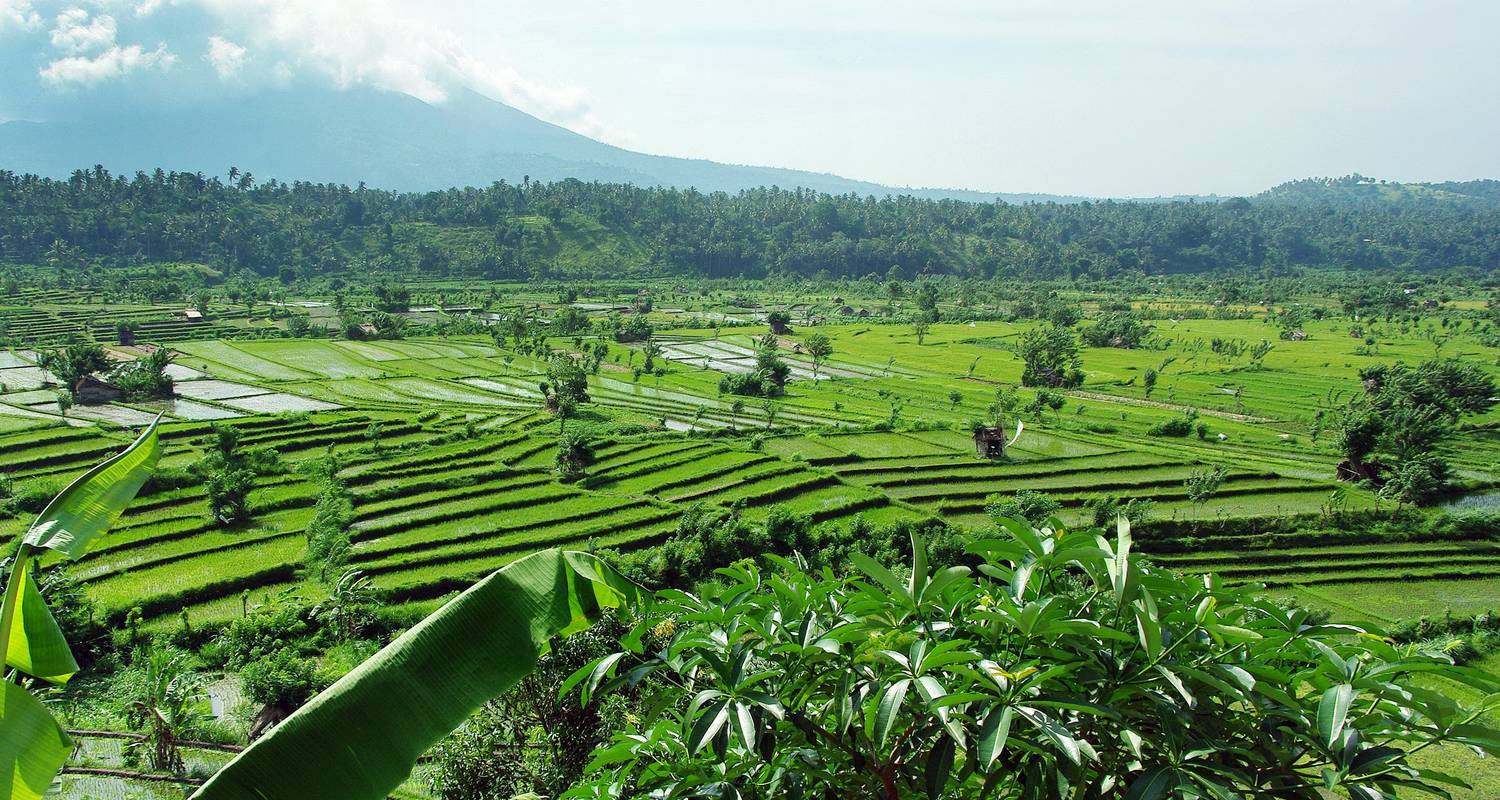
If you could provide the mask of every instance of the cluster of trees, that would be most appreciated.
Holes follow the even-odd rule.
[[[76,342],[56,349],[43,351],[39,354],[38,365],[58,379],[61,384],[60,403],[70,406],[75,399],[73,393],[76,385],[82,377],[103,374],[108,382],[122,391],[128,400],[153,400],[173,397],[174,382],[167,370],[173,357],[170,351],[160,348],[138,359],[122,363],[110,359],[101,345],[88,342]]]
[[[250,493],[254,487],[256,477],[281,472],[284,466],[276,450],[265,447],[243,447],[240,443],[240,431],[233,426],[216,425],[211,433],[207,454],[193,466],[204,485],[212,517],[223,525],[230,526],[246,522],[251,516]]]
[[[773,332],[758,338],[755,354],[756,360],[754,369],[746,373],[730,373],[721,378],[719,385],[719,393],[758,397],[776,397],[784,393],[785,385],[790,375],[790,367],[779,357],[780,343],[778,338]],[[827,354],[832,352],[830,343]]]
[[[1350,401],[1337,417],[1335,427],[1336,440],[1344,459],[1337,470],[1343,479],[1369,482],[1398,503],[1423,503],[1446,490],[1450,471],[1437,445],[1455,432],[1462,416],[1484,413],[1496,404],[1496,381],[1479,365],[1456,358],[1431,359],[1415,367],[1399,362],[1368,367],[1360,371],[1363,394]]]
[[[1421,270],[1500,265],[1500,207],[1493,203],[1426,202],[1406,196],[1383,203],[1336,203],[1275,199],[1148,203],[1112,202],[1031,205],[825,195],[805,190],[756,189],[733,195],[667,188],[578,182],[508,184],[416,194],[274,179],[248,187],[199,174],[157,171],[122,177],[95,166],[61,181],[0,171],[0,261],[49,265],[64,277],[94,258],[117,263],[188,261],[242,268],[285,280],[339,271],[355,263],[376,269],[534,280],[563,271],[604,275],[674,273],[718,277],[824,273],[835,276],[944,274],[1043,278],[1173,273],[1324,265]],[[587,252],[575,263],[559,263],[558,233],[564,222],[599,225],[631,246]],[[422,232],[433,227],[474,229],[478,235],[451,238]]]

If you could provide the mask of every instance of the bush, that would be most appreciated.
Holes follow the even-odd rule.
[[[1147,431],[1147,435],[1162,437],[1185,437],[1192,433],[1194,428],[1194,417],[1190,415],[1163,421],[1152,426]]]
[[[208,666],[239,669],[250,663],[274,654],[312,633],[313,629],[304,618],[301,609],[291,606],[278,606],[270,609],[259,611],[233,621],[201,651],[200,655]]]
[[[329,683],[318,674],[315,660],[302,656],[293,649],[284,647],[245,665],[240,673],[245,696],[258,705],[278,705],[293,708],[299,707]]]
[[[906,569],[853,555],[861,574],[847,578],[783,560],[771,575],[748,563],[723,570],[730,586],[661,595],[634,628],[652,639],[580,667],[570,682],[589,703],[599,689],[640,688],[652,704],[598,754],[573,796],[604,797],[615,787],[629,787],[631,796],[668,796],[686,786],[785,786],[770,796],[902,798],[1249,797],[1389,797],[1415,789],[1436,789],[1444,777],[1411,769],[1407,757],[1440,741],[1500,755],[1500,735],[1480,721],[1487,705],[1423,689],[1444,676],[1472,686],[1485,698],[1500,690],[1500,678],[1476,670],[1456,671],[1449,660],[1395,647],[1375,632],[1323,620],[1202,578],[1180,576],[1133,558],[1128,530],[1114,539],[1034,528],[974,544],[981,570],[929,565],[929,552],[920,537],[912,536],[913,566]]]
[[[1011,498],[997,494],[987,497],[985,513],[994,520],[1009,519],[1040,525],[1054,514],[1061,508],[1061,504],[1044,493],[1032,490],[1018,490]]]

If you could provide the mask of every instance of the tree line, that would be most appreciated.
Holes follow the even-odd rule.
[[[90,265],[195,262],[292,280],[358,269],[505,279],[635,275],[757,278],[773,274],[914,278],[920,275],[1052,279],[1335,266],[1363,270],[1491,269],[1500,265],[1500,206],[1487,202],[1439,202],[1411,192],[1386,203],[1288,200],[1286,193],[1216,202],[1013,204],[830,195],[766,187],[734,194],[576,181],[507,183],[423,193],[404,193],[340,185],[255,179],[235,169],[233,179],[159,170],[125,177],[98,167],[58,180],[0,170],[0,262],[49,266],[61,276]]]

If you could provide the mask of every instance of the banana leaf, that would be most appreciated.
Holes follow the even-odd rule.
[[[480,706],[512,686],[532,670],[552,638],[584,630],[607,609],[633,603],[641,597],[638,588],[591,555],[553,549],[531,554],[497,571],[455,598],[330,687],[229,763],[192,796],[197,800],[379,800],[400,786],[422,754],[465,721]]]
[[[38,549],[48,548],[75,559],[112,526],[150,476],[160,456],[157,418],[130,447],[80,476],[49,503],[22,539],[0,603],[0,663],[55,683],[63,683],[78,669],[66,640],[37,588],[28,565]],[[43,705],[22,688],[5,680],[0,707],[0,772],[0,800],[20,800],[40,797],[48,788],[71,748],[68,738]]]
[[[38,800],[49,788],[73,747],[70,739],[43,705],[23,688],[8,681],[0,681],[0,756],[0,774],[8,777],[0,779],[0,800]]]
[[[108,531],[153,472],[161,451],[157,433],[158,417],[129,448],[91,469],[71,483],[45,507],[23,538],[23,546],[56,550],[71,559],[80,557],[95,539]]]
[[[23,581],[20,587],[4,663],[26,674],[60,684],[65,682],[79,670],[69,645],[41,595],[30,570],[23,564],[17,564],[21,571],[11,579]]]

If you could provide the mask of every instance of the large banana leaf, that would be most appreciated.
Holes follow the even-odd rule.
[[[44,508],[23,539],[23,544],[36,548],[50,548],[75,559],[84,553],[95,538],[105,533],[114,523],[153,472],[160,455],[160,446],[157,434],[158,417],[129,448],[88,471],[70,484]]]
[[[29,569],[18,561],[19,572],[11,579],[21,581],[5,660],[6,664],[26,674],[56,683],[65,683],[78,669],[69,645],[45,603]]]
[[[509,688],[532,670],[552,638],[587,628],[605,609],[635,602],[639,590],[591,555],[552,549],[528,555],[482,580],[386,647],[321,694],[228,764],[193,795],[195,800],[379,800],[403,783],[421,754],[460,725],[485,702]]]
[[[45,707],[24,689],[8,681],[0,681],[0,745],[0,800],[39,800],[48,789],[72,749],[71,741]]]
[[[27,568],[36,550],[47,547],[75,559],[97,538],[111,527],[153,471],[161,453],[155,420],[129,448],[85,473],[50,502],[24,536],[9,575],[0,609],[0,663],[58,684],[67,680],[78,669],[69,647]],[[17,685],[3,680],[4,687],[0,707],[0,800],[28,800],[39,797],[48,788],[72,747],[64,733],[42,704]]]

